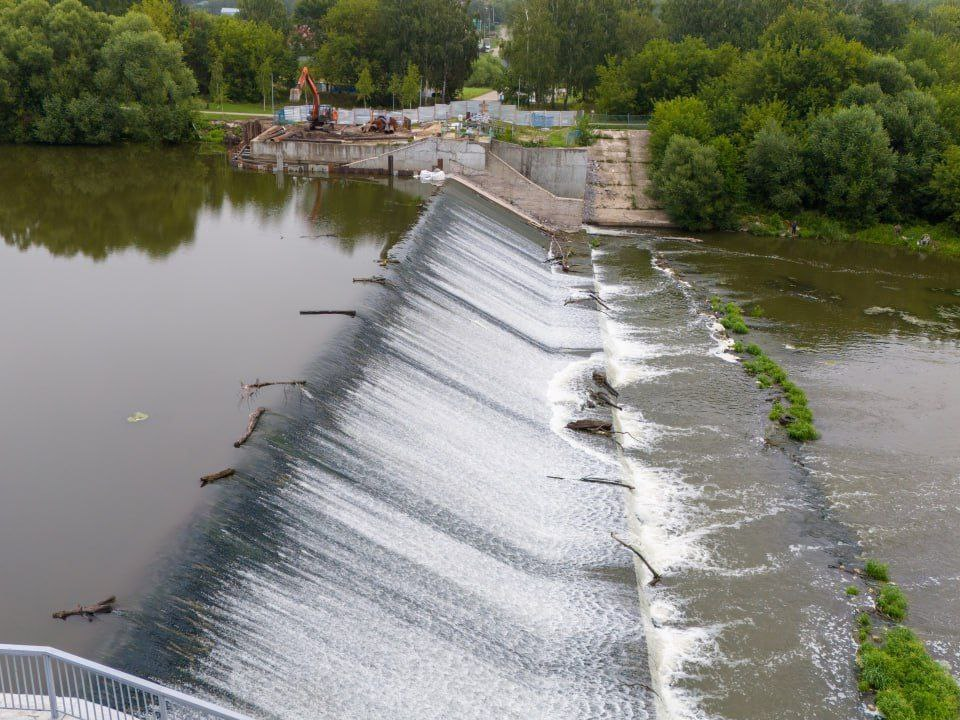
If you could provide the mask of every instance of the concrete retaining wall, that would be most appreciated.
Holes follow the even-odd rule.
[[[408,143],[399,144],[387,142],[383,143],[336,143],[297,141],[278,142],[251,142],[251,153],[254,158],[276,162],[278,149],[282,151],[284,163],[314,165],[320,166],[332,164],[347,164],[381,155],[395,148],[407,147]]]
[[[493,140],[490,147],[493,154],[532,181],[559,197],[583,198],[585,190],[588,153],[587,148],[545,148],[529,147]]]
[[[389,156],[393,155],[393,168],[395,172],[416,172],[423,169],[431,169],[442,161],[445,170],[455,172],[460,169],[457,165],[481,172],[485,166],[486,154],[484,145],[469,140],[429,138],[405,146],[386,150],[379,156],[350,163],[349,169],[355,171],[387,171],[389,164]]]

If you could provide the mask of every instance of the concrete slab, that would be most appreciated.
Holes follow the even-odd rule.
[[[649,130],[613,131],[603,131],[604,138],[599,139],[591,148],[587,172],[587,184],[584,201],[584,223],[603,226],[630,227],[674,227],[672,222],[660,203],[652,197],[650,185],[650,170],[648,146]]]

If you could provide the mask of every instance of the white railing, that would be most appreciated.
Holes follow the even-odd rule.
[[[52,648],[44,647],[0,644],[0,708],[6,709],[49,712],[51,718],[76,718],[84,720],[248,720],[245,716],[188,695]]]

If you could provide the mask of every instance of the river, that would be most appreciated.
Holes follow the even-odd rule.
[[[231,172],[221,158],[178,152],[29,150],[0,162],[0,177],[14,198],[0,209],[1,326],[13,341],[0,359],[8,399],[0,434],[5,465],[0,523],[0,634],[8,641],[55,644],[234,705],[260,718],[846,718],[866,716],[855,688],[853,616],[870,598],[844,594],[851,578],[829,566],[867,556],[885,560],[911,600],[910,622],[939,659],[960,664],[960,551],[951,540],[960,517],[960,443],[956,389],[960,380],[960,265],[883,248],[731,235],[603,237],[593,251],[583,242],[569,275],[545,263],[546,240],[511,216],[449,183],[439,194],[411,183],[305,180]],[[706,310],[713,294],[742,304],[755,341],[807,391],[822,439],[800,447],[766,420],[770,399],[729,355]],[[50,610],[116,593],[124,613],[92,622],[53,622]],[[256,379],[304,378],[307,394],[278,391],[241,403],[238,382]],[[593,370],[604,370],[620,393],[615,410],[587,406]],[[230,447],[257,403],[271,408],[261,434],[240,451]],[[582,417],[612,418],[618,434],[609,439],[575,434],[563,426]],[[657,586],[610,533],[630,538],[664,578]],[[235,464],[241,477],[200,490],[197,477]],[[300,318],[297,309],[357,308],[358,318]],[[389,286],[354,285],[351,277],[378,273],[390,278]],[[615,479],[636,489],[575,482],[582,475]],[[592,291],[604,299],[603,312],[571,300]]]

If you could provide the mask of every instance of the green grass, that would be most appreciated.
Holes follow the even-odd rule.
[[[751,357],[742,361],[742,366],[747,373],[756,378],[758,385],[763,388],[778,386],[783,391],[783,397],[789,404],[785,408],[780,398],[775,401],[768,416],[771,421],[776,422],[786,419],[786,431],[790,438],[801,442],[819,439],[820,434],[814,425],[813,413],[809,408],[805,392],[791,381],[782,367],[766,355],[759,346],[752,343],[747,345],[737,340],[733,346],[734,352]],[[719,298],[716,303],[711,299],[711,307],[719,306]],[[733,303],[727,303],[728,308]]]
[[[845,588],[845,593],[849,596],[858,596],[860,592],[858,588],[854,585],[850,585]]]
[[[879,612],[891,619],[897,622],[901,622],[907,617],[908,605],[905,595],[897,585],[890,583],[886,583],[882,587],[877,597],[876,603],[876,607]]]
[[[887,564],[871,559],[866,561],[864,571],[865,576],[873,580],[884,582],[889,581],[889,569]]]
[[[730,332],[736,334],[746,334],[750,331],[743,319],[742,312],[738,305],[732,302],[722,303],[716,296],[711,299],[711,309],[719,315],[719,321],[724,328]]]
[[[931,657],[922,643],[909,628],[895,627],[886,632],[879,644],[866,639],[861,643],[858,658],[862,687],[876,692],[876,706],[887,720],[955,720],[960,714],[960,688],[949,672]]]
[[[271,106],[267,104],[265,111],[262,103],[245,103],[225,102],[221,105],[213,102],[208,103],[204,100],[198,100],[195,105],[196,110],[209,111],[203,114],[209,114],[213,113],[226,115],[230,114],[235,115],[271,115]],[[276,99],[276,107],[279,108],[289,103],[286,97]]]
[[[880,223],[864,228],[849,228],[842,223],[815,212],[805,211],[797,215],[800,236],[839,242],[861,242],[901,248],[911,252],[960,257],[960,230],[946,223],[934,224],[920,222],[903,225],[899,236],[894,231],[896,223]],[[788,219],[775,214],[751,214],[742,218],[741,224],[748,232],[759,235],[788,235]],[[918,247],[917,242],[925,233],[931,236],[931,244],[925,248]]]
[[[465,100],[471,100],[490,92],[494,89],[493,88],[471,87],[464,87],[460,94],[460,99]]]

